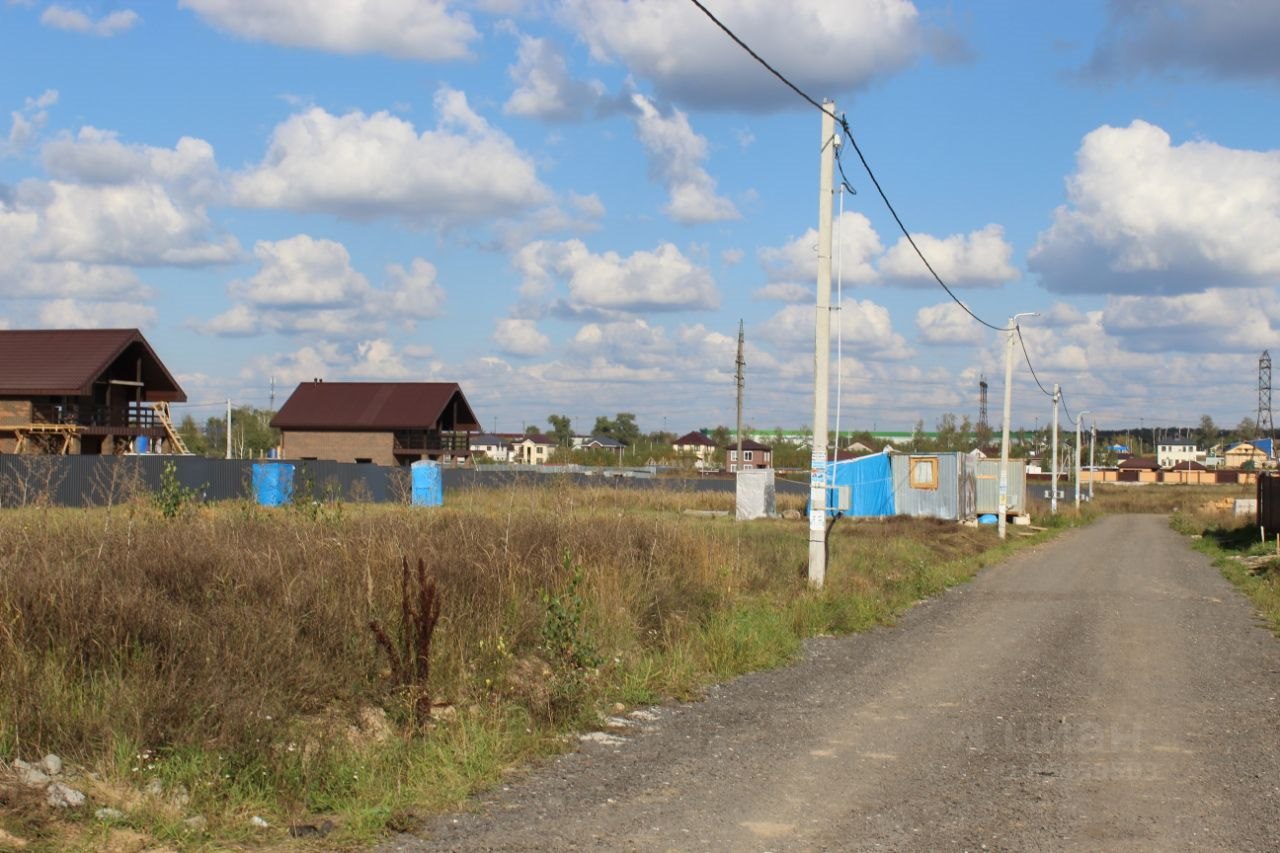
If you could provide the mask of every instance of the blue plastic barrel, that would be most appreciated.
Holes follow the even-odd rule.
[[[412,504],[416,506],[443,506],[443,493],[442,470],[439,463],[422,460],[411,463]]]
[[[252,479],[254,492],[258,504],[264,506],[281,506],[291,501],[295,466],[290,463],[254,463],[252,467]]]
[[[139,454],[144,454],[149,452],[149,441],[148,437],[144,435],[136,436],[135,443],[135,452]]]

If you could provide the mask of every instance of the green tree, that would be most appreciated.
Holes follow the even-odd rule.
[[[556,442],[562,448],[571,446],[573,437],[570,417],[562,414],[553,414],[548,417],[548,423],[552,428],[549,434]]]
[[[602,436],[615,437],[615,423],[606,416],[597,416],[591,434],[597,436]]]
[[[636,444],[641,436],[641,432],[636,422],[634,413],[626,412],[618,412],[613,421],[614,430],[612,437],[629,446]]]
[[[957,419],[955,415],[949,412],[943,414],[939,419],[936,425],[937,434],[935,440],[935,449],[945,451],[957,449],[958,435]],[[915,434],[920,435],[920,429]]]
[[[187,414],[183,418],[177,429],[179,435],[190,452],[197,455],[205,455],[208,450],[207,441],[199,426],[191,415]]]
[[[1246,416],[1241,421],[1237,426],[1233,434],[1233,438],[1238,441],[1248,441],[1257,438],[1258,427],[1254,419]]]
[[[1209,414],[1203,414],[1200,420],[1199,427],[1196,434],[1196,439],[1198,447],[1206,450],[1219,443],[1219,429]]]
[[[253,458],[264,456],[279,443],[279,433],[268,425],[273,412],[246,406],[233,409],[231,415],[231,457],[236,458]],[[216,457],[225,457],[227,446],[226,418],[214,416],[207,419],[203,430],[204,454]]]

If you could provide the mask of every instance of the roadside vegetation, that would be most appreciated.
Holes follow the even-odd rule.
[[[267,511],[247,502],[202,506],[182,495],[144,496],[93,511],[28,507],[0,512],[0,760],[34,762],[52,752],[67,762],[67,780],[88,795],[85,805],[56,811],[12,779],[0,780],[0,828],[31,850],[297,846],[350,847],[416,824],[425,813],[453,806],[521,764],[571,746],[571,733],[600,725],[601,717],[635,705],[695,697],[709,683],[790,660],[806,636],[854,631],[889,622],[918,600],[938,594],[1019,546],[1052,534],[1018,529],[1001,545],[993,529],[922,520],[839,521],[832,530],[826,589],[816,593],[807,585],[807,523],[803,520],[735,521],[683,514],[686,509],[731,510],[731,494],[659,490],[644,492],[557,485],[453,492],[442,509],[323,502]],[[801,509],[801,500],[780,496],[781,508]]]
[[[1193,538],[1195,547],[1212,558],[1225,577],[1251,599],[1274,633],[1280,636],[1280,545],[1276,541],[1276,531],[1268,532],[1269,541],[1264,542],[1252,513],[1240,516],[1235,515],[1228,499],[1216,498],[1195,503],[1187,501],[1173,514],[1172,523],[1175,529]],[[1254,490],[1250,487],[1242,489],[1238,497],[1254,497]]]

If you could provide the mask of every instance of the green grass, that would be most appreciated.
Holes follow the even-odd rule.
[[[1280,637],[1280,551],[1273,540],[1269,543],[1262,543],[1258,529],[1252,518],[1236,518],[1221,512],[1189,512],[1175,515],[1170,522],[1175,530],[1196,538],[1193,543],[1196,548],[1211,557],[1224,576],[1250,599],[1275,634]]]
[[[0,758],[35,758],[52,751],[100,778],[85,788],[93,803],[125,811],[122,827],[178,849],[289,843],[289,824],[334,820],[327,846],[367,843],[498,782],[509,769],[564,747],[564,735],[622,706],[697,697],[708,684],[789,661],[807,636],[855,631],[890,622],[914,603],[967,579],[983,566],[1054,531],[999,542],[993,530],[920,519],[842,520],[831,531],[826,587],[818,592],[807,585],[807,522],[685,517],[683,508],[731,508],[732,495],[622,492],[557,486],[455,493],[441,510],[359,505],[327,507],[324,512],[246,510],[243,505],[187,508],[169,518],[144,500],[104,510],[7,511],[0,515]],[[419,725],[410,694],[388,679],[388,663],[367,627],[401,625],[401,564],[421,557],[444,602],[432,649],[429,689],[438,706],[431,726]],[[29,849],[100,849],[112,832],[85,815],[54,816],[16,796],[0,799],[0,826],[33,842]],[[253,814],[269,820],[269,830],[249,827]],[[204,816],[207,829],[193,829],[185,820]],[[158,781],[162,796],[142,793]],[[1055,526],[1085,521],[1064,515]]]

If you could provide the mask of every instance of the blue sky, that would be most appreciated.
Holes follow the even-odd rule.
[[[0,2],[0,327],[139,326],[183,385],[197,419],[217,413],[221,399],[265,408],[274,376],[277,406],[302,379],[459,381],[485,426],[511,431],[563,412],[585,431],[597,416],[632,410],[643,428],[680,431],[734,420],[734,339],[741,319],[748,341],[746,421],[762,430],[811,423],[819,114],[749,59],[687,0],[181,0],[174,2]],[[1280,52],[1280,7],[1269,0],[1045,3],[878,0],[708,0],[707,7],[808,94],[835,100],[894,205],[933,264],[973,312],[998,326],[1013,312],[1039,311],[1022,329],[1039,381],[1061,383],[1069,410],[1093,410],[1102,426],[1196,423],[1203,413],[1228,426],[1256,413],[1258,355],[1278,342],[1280,260]],[[841,426],[900,430],[949,412],[976,419],[980,375],[990,380],[990,421],[1000,421],[1002,342],[952,304],[909,250],[848,145],[842,162],[856,193],[839,196]],[[1014,383],[1014,425],[1047,422],[1051,406],[1021,362]]]

